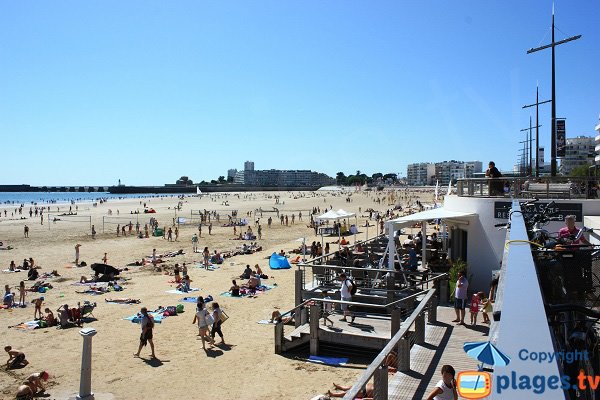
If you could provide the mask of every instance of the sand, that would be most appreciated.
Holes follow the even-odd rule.
[[[277,205],[282,214],[296,214],[295,225],[282,226],[275,217],[271,228],[267,227],[267,215],[261,218],[263,238],[258,241],[264,250],[251,255],[241,255],[225,260],[220,269],[213,271],[192,267],[193,261],[200,261],[201,255],[192,253],[191,238],[198,224],[181,225],[178,242],[169,242],[161,237],[139,239],[135,236],[116,237],[116,225],[107,225],[102,234],[102,221],[109,211],[135,223],[138,216],[142,226],[153,215],[161,226],[169,225],[176,214],[177,197],[115,200],[94,207],[89,203],[78,203],[78,215],[90,215],[98,233],[93,240],[88,223],[63,220],[53,223],[46,218],[41,226],[39,217],[25,220],[11,220],[10,213],[16,207],[1,205],[0,210],[8,208],[8,218],[0,217],[0,239],[13,246],[14,250],[0,251],[0,266],[5,270],[13,259],[18,265],[25,258],[33,257],[43,273],[57,269],[62,278],[46,280],[55,287],[45,294],[44,306],[54,311],[64,303],[73,306],[85,300],[99,303],[93,314],[98,320],[84,325],[98,330],[93,342],[92,390],[101,398],[132,399],[157,398],[176,398],[189,393],[189,398],[260,399],[306,399],[332,388],[332,382],[352,383],[362,370],[358,368],[338,368],[314,364],[274,353],[273,326],[257,324],[259,320],[268,318],[275,308],[286,311],[293,307],[293,270],[269,270],[266,256],[281,249],[288,251],[299,246],[298,238],[305,237],[308,244],[319,239],[308,226],[309,214],[303,211],[303,221],[298,220],[298,211],[332,206],[357,213],[362,208],[359,224],[364,225],[366,208],[384,211],[390,208],[386,199],[379,204],[373,200],[384,195],[369,192],[352,194],[350,203],[346,201],[348,194],[280,193],[231,194],[223,198],[186,197],[177,216],[189,217],[191,209],[224,210],[238,210],[240,218],[257,208],[272,209],[277,194],[283,204]],[[185,312],[165,320],[154,329],[154,339],[158,361],[151,361],[149,348],[143,348],[140,359],[132,357],[139,343],[140,325],[121,319],[137,313],[142,305],[151,310],[159,306],[177,305],[183,296],[165,292],[176,285],[167,282],[174,279],[148,267],[131,267],[121,275],[128,279],[123,292],[94,296],[75,293],[82,288],[70,285],[82,275],[92,276],[90,267],[72,268],[75,243],[81,243],[80,258],[88,263],[100,262],[107,251],[109,264],[122,268],[132,261],[151,254],[154,247],[158,253],[183,249],[186,254],[169,259],[165,265],[187,262],[193,285],[202,289],[189,295],[212,295],[231,318],[222,327],[228,347],[216,347],[207,353],[203,351],[196,326],[192,324],[195,304],[185,302]],[[79,388],[82,340],[78,328],[64,329],[51,328],[26,331],[7,327],[33,319],[34,308],[30,301],[39,295],[28,292],[27,307],[0,311],[0,343],[24,351],[30,363],[27,367],[10,371],[0,368],[0,398],[13,398],[19,383],[31,373],[46,369],[50,374],[48,389],[51,398],[67,398],[77,393]],[[229,290],[231,279],[240,275],[246,264],[259,264],[270,278],[263,282],[277,287],[254,298],[223,298],[220,293]],[[233,240],[233,229],[214,222],[213,235],[204,227],[198,247],[226,251],[242,245],[243,241]],[[16,273],[0,273],[0,284],[15,287],[26,278],[26,272]],[[128,297],[140,299],[141,305],[105,304],[104,297]],[[130,215],[130,211],[143,210],[140,200],[156,210],[156,214]],[[29,239],[23,238],[23,227],[27,223],[30,228]],[[61,212],[68,210],[68,205],[60,205]],[[370,237],[376,232],[373,226],[369,231]],[[365,239],[364,227],[359,239]],[[51,205],[54,214],[58,205]],[[227,199],[229,206],[221,205]],[[29,204],[25,208],[28,217]]]

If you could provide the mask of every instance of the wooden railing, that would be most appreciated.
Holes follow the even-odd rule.
[[[415,324],[415,344],[423,344],[425,341],[425,323],[424,314],[428,310],[428,322],[433,323],[437,321],[437,298],[435,295],[435,289],[430,289],[425,296],[411,314],[400,326],[396,327],[392,323],[392,337],[388,343],[359,378],[343,398],[347,400],[353,400],[367,384],[372,377],[374,380],[374,398],[379,400],[388,399],[388,367],[384,363],[389,354],[396,350],[398,363],[397,368],[398,371],[406,371],[410,370],[410,343],[407,334],[412,325]]]

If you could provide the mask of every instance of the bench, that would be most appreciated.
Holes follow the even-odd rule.
[[[554,198],[571,198],[571,193],[572,185],[569,183],[529,183],[527,190],[523,190],[522,192],[525,196],[533,198],[537,197]]]

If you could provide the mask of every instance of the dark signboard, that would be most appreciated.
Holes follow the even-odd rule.
[[[559,217],[563,220],[566,215],[574,215],[577,222],[583,222],[582,203],[555,203],[555,207],[551,209],[554,217]],[[512,202],[504,202],[498,201],[494,203],[494,218],[499,219],[508,219],[509,212],[512,206]],[[534,203],[532,212],[542,212],[549,202],[538,202]]]
[[[556,119],[555,124],[556,122],[556,157],[565,157],[566,151],[566,123],[565,119]]]

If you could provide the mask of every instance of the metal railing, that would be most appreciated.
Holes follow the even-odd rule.
[[[388,395],[388,367],[385,363],[387,358],[392,352],[397,351],[397,371],[406,371],[410,369],[410,344],[407,334],[412,325],[415,324],[415,344],[423,344],[425,341],[425,326],[424,313],[428,310],[428,322],[433,323],[437,321],[437,298],[435,295],[435,289],[430,289],[424,298],[405,321],[401,325],[395,333],[392,329],[392,337],[388,343],[358,379],[352,387],[348,390],[343,398],[347,400],[355,399],[356,397],[372,378],[374,379],[374,399],[387,399]]]
[[[537,178],[533,177],[504,177],[500,178],[480,178],[458,179],[456,194],[462,197],[486,197],[541,198],[586,199],[598,199],[598,179],[594,177],[541,177]]]

